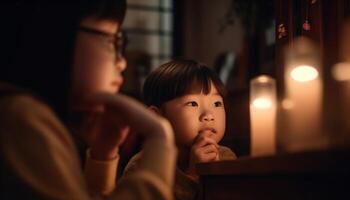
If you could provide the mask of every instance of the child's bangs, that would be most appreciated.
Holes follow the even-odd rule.
[[[200,86],[199,89],[201,89],[197,92],[202,92],[207,95],[208,94],[210,93],[211,89],[211,78],[206,75],[202,73],[198,73],[192,81],[190,85],[191,86],[196,85]]]
[[[208,94],[209,94],[212,89],[211,86],[212,86],[211,83],[213,83],[213,84],[220,95],[223,97],[226,95],[225,88],[222,82],[218,78],[215,73],[215,72],[205,67],[200,67],[199,70],[199,72],[197,72],[195,77],[196,77],[194,81],[192,81],[192,84],[196,83],[201,86],[201,92],[202,92],[207,95]]]

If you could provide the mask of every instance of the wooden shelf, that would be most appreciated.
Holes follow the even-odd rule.
[[[232,161],[224,161],[209,163],[198,164],[197,169],[200,175],[241,175],[274,174],[309,173],[349,173],[350,169],[350,149],[348,150],[335,150],[329,151],[307,152],[288,154],[282,154],[273,156],[261,157],[245,157]]]
[[[201,187],[200,199],[213,199],[217,200],[224,199],[247,200],[266,199],[272,200],[277,199],[291,200],[308,199],[350,199],[348,183],[350,179],[350,149],[339,149],[339,150],[308,152],[289,154],[282,154],[273,156],[254,158],[245,157],[232,161],[227,161],[199,164],[197,168],[200,175]]]

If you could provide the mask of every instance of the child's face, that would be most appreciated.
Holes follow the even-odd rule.
[[[190,147],[198,134],[202,132],[209,132],[211,137],[218,143],[222,138],[225,131],[225,110],[222,96],[218,92],[212,82],[211,85],[211,89],[210,93],[206,95],[202,93],[201,88],[198,84],[194,84],[193,86],[187,94],[181,97],[172,100],[165,103],[162,108],[162,113],[171,123],[174,129],[176,141],[178,145]]]
[[[123,80],[121,72],[125,70],[126,64],[124,57],[117,59],[116,60],[114,43],[115,39],[113,36],[118,32],[119,26],[117,22],[106,20],[97,20],[93,18],[88,18],[82,21],[81,26],[91,30],[94,30],[91,32],[82,30],[78,30],[75,49],[75,57],[74,57],[72,78],[73,86],[73,93],[75,96],[79,96],[96,92],[106,92],[113,93],[118,92]],[[95,31],[103,33],[101,34],[93,32]]]

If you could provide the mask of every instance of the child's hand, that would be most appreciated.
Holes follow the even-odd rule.
[[[195,171],[195,164],[219,160],[219,147],[215,140],[210,137],[211,133],[212,135],[214,133],[207,132],[203,132],[198,135],[195,140],[193,145],[192,145],[190,153],[189,168],[188,173],[192,174],[196,174]]]

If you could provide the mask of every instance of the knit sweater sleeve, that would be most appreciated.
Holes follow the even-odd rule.
[[[88,191],[75,146],[71,137],[67,130],[52,111],[49,107],[29,96],[14,96],[0,98],[0,155],[2,162],[6,164],[6,169],[21,183],[16,186],[21,186],[25,185],[27,190],[33,191],[38,199],[85,199],[83,200],[92,199]],[[107,197],[97,196],[97,198],[110,199],[172,199],[172,188],[176,156],[176,152],[175,145],[162,139],[153,138],[147,140],[143,149],[144,153],[140,159],[140,168],[131,176],[123,178]],[[102,171],[108,169],[107,174],[116,169],[117,159],[115,162],[102,164]],[[100,165],[101,163],[94,163],[95,165],[92,170],[92,175],[96,173],[96,164]],[[108,182],[114,178],[106,180]]]
[[[87,192],[78,157],[75,147],[72,140],[65,127],[59,121],[48,107],[31,97],[23,95],[21,96],[16,95],[14,96],[1,98],[0,103],[0,145],[2,157],[7,166],[23,185],[27,185],[28,188],[36,193],[42,199],[89,199],[88,192]]]

